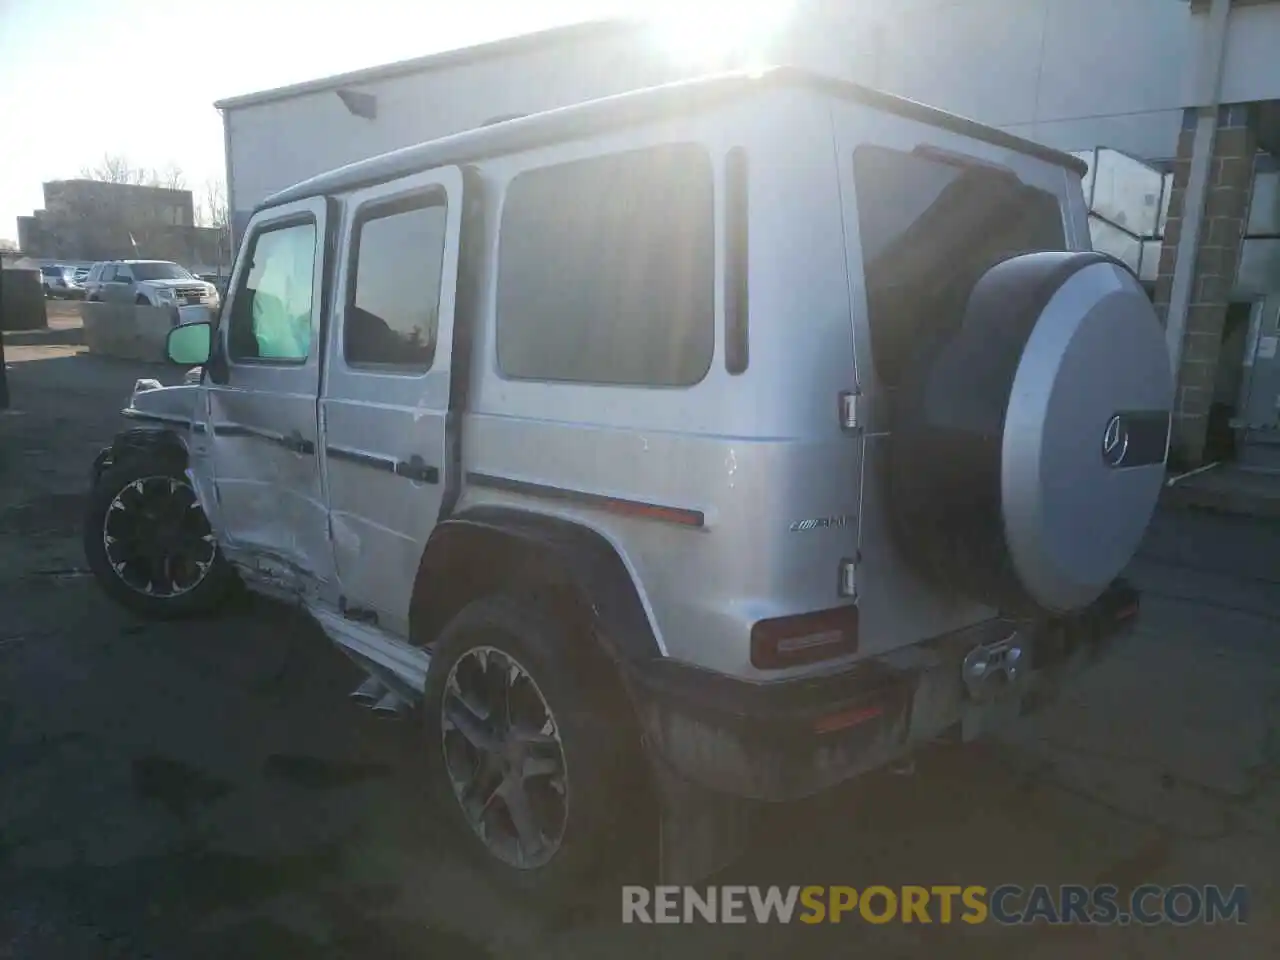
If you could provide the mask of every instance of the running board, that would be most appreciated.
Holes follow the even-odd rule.
[[[358,665],[370,673],[371,677],[409,703],[416,702],[422,695],[430,662],[430,652],[405,643],[377,626],[350,620],[335,612],[308,606],[308,611],[328,637]],[[366,683],[355,694],[364,694],[358,699],[371,698],[376,688]],[[377,702],[384,712],[391,703]]]

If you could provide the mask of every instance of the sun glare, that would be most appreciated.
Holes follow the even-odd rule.
[[[790,16],[795,0],[687,0],[683,3],[663,4],[667,9],[651,14],[650,18],[663,44],[674,56],[708,67],[743,67],[758,65],[770,57],[770,46]]]

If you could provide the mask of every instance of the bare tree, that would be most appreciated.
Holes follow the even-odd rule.
[[[218,230],[216,258],[219,265],[230,264],[232,253],[230,222],[224,181],[216,178],[206,180],[202,191],[197,201],[195,214],[197,226]]]
[[[181,168],[175,163],[171,162],[161,171],[153,171],[149,185],[159,186],[169,189],[180,190],[187,189],[185,176]]]
[[[225,185],[220,179],[212,178],[206,181],[196,204],[196,221],[199,226],[219,228],[224,227],[228,222],[228,216]]]
[[[135,166],[126,158],[117,154],[105,154],[96,165],[87,165],[81,168],[80,174],[82,178],[108,183],[141,185],[147,183],[151,173],[142,167]]]

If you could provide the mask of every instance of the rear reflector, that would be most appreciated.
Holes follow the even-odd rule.
[[[858,607],[848,606],[818,612],[760,621],[753,625],[751,633],[751,662],[757,669],[779,669],[842,657],[858,650]]]

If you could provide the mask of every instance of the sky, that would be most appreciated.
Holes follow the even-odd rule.
[[[0,0],[0,239],[17,239],[16,218],[42,206],[42,181],[74,177],[109,154],[123,156],[135,166],[159,169],[177,165],[199,202],[205,183],[224,176],[223,132],[214,100],[582,20],[613,16],[654,16],[669,31],[674,46],[713,42],[727,23],[748,20],[773,23],[792,0],[311,0]]]

